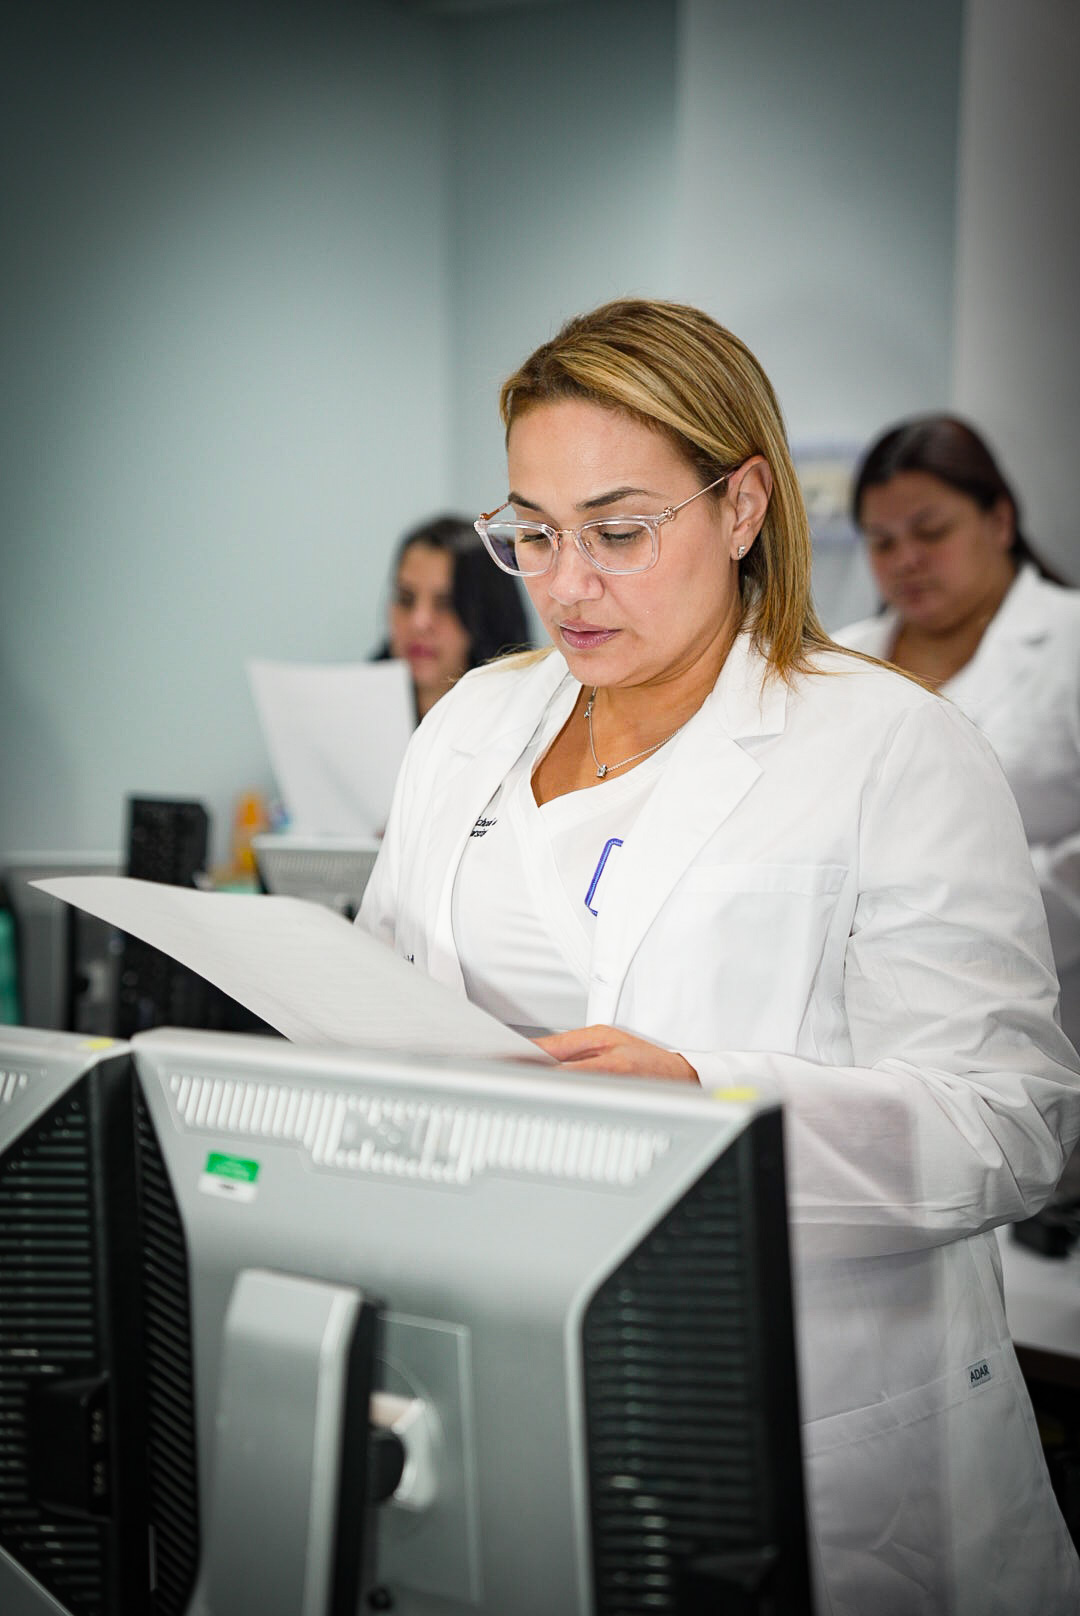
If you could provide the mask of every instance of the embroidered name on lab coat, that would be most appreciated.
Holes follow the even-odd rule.
[[[488,829],[497,823],[497,818],[487,818],[480,816],[475,823],[470,833],[470,837],[481,837],[485,835]]]
[[[984,1359],[969,1367],[969,1387],[974,1387],[992,1378],[992,1373],[988,1362]]]

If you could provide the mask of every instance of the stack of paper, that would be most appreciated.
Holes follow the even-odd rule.
[[[320,665],[254,660],[248,663],[249,680],[277,785],[294,832],[332,836],[371,836],[384,830],[396,779],[416,719],[410,669],[400,661]]]
[[[324,906],[294,898],[201,891],[123,877],[58,877],[34,883],[39,888],[158,948],[218,986],[291,1040],[311,1044],[343,1044],[465,1057],[548,1059],[536,1045],[422,972],[338,914]]]

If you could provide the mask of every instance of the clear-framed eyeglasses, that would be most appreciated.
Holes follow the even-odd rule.
[[[586,560],[599,571],[610,574],[640,573],[654,566],[659,556],[661,526],[673,520],[680,510],[727,481],[732,474],[730,470],[688,498],[653,515],[627,514],[585,522],[578,528],[558,530],[547,524],[497,519],[508,504],[480,516],[473,525],[492,558],[503,571],[518,576],[538,576],[550,571],[564,541],[570,537]]]

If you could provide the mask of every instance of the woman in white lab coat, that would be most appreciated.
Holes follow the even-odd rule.
[[[857,472],[853,500],[855,518],[866,538],[868,556],[885,607],[881,614],[840,631],[837,641],[890,661],[926,679],[964,711],[990,740],[1016,795],[1045,902],[1060,983],[1062,1024],[1074,1044],[1080,1043],[1080,591],[1066,589],[1033,552],[1022,533],[1016,498],[986,443],[968,424],[952,416],[917,417],[891,428],[869,447]]]
[[[959,711],[910,679],[830,646],[809,606],[809,532],[775,397],[753,355],[704,313],[677,305],[622,300],[571,322],[504,384],[510,504],[476,523],[498,565],[521,575],[555,649],[469,673],[426,719],[412,741],[360,922],[420,967],[515,1026],[558,1029],[538,1041],[567,1066],[755,1091],[784,1101],[811,1534],[819,1616],[1065,1616],[1080,1607],[1080,1569],[1054,1500],[1004,1316],[993,1227],[1043,1203],[1080,1128],[1080,1089],[1071,1050],[1052,1016],[1056,989],[1043,912],[1015,805],[989,747]]]

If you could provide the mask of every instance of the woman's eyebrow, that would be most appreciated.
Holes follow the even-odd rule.
[[[939,514],[937,507],[930,505],[919,508],[913,512],[906,515],[898,522],[882,524],[870,523],[866,524],[864,529],[867,533],[888,535],[897,527],[902,528],[915,526],[928,520],[935,520]]]
[[[654,491],[638,487],[621,486],[577,503],[575,509],[582,511],[597,509],[631,496],[662,497]],[[509,490],[507,502],[524,509],[539,511],[543,508],[514,490]]]
[[[622,486],[578,503],[576,508],[583,511],[602,507],[628,497],[642,495],[649,497],[660,497],[652,491],[638,487]]]

